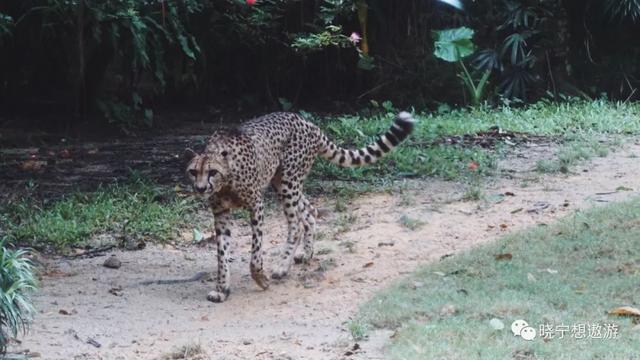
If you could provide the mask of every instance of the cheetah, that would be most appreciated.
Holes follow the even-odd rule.
[[[216,289],[207,294],[208,301],[223,302],[230,296],[230,275],[228,255],[231,241],[230,220],[230,209],[243,208],[249,211],[252,236],[250,271],[253,280],[265,291],[269,286],[269,280],[263,270],[263,234],[264,210],[263,193],[271,184],[283,206],[288,225],[287,239],[281,251],[281,260],[270,278],[280,279],[286,276],[294,261],[308,262],[312,258],[314,250],[313,241],[317,212],[302,192],[303,181],[318,155],[341,167],[356,167],[373,163],[392,150],[412,132],[415,121],[411,114],[404,112],[398,114],[389,130],[369,145],[358,150],[348,150],[334,144],[317,126],[295,113],[279,112],[255,118],[234,129],[218,130],[212,134],[202,154],[192,153],[186,172],[195,192],[206,198],[214,216],[215,237],[217,242],[218,274]],[[300,242],[304,245],[301,255],[293,256]]]

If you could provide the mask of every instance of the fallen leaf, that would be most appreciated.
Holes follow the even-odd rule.
[[[71,154],[70,150],[66,149],[62,149],[59,154],[60,156],[61,157],[66,159],[71,157],[72,154]]]
[[[387,246],[394,246],[395,242],[393,241],[382,241],[378,243],[378,247]]]
[[[495,260],[499,261],[502,260],[511,260],[513,257],[514,256],[510,253],[502,253],[504,254],[499,254],[495,255]]]
[[[123,295],[122,288],[120,287],[114,287],[116,288],[111,288],[108,292],[113,295],[117,296],[121,296]]]
[[[59,314],[64,315],[72,315],[72,313],[64,309],[60,309],[59,312]]]
[[[609,311],[609,314],[613,315],[626,316],[639,316],[640,318],[640,310],[634,307],[628,306],[621,306],[623,307],[618,307],[613,309]]]
[[[374,262],[368,262],[362,266],[364,267],[362,268],[367,268],[373,266],[374,264]]]
[[[514,214],[519,212],[523,210],[523,208],[518,208],[516,209],[511,211],[511,214]]]
[[[509,191],[508,191],[503,194],[506,196],[515,196],[515,194],[513,192]]]
[[[345,351],[345,356],[351,356],[355,354],[360,349],[360,345],[357,343],[355,343],[353,347],[349,350],[346,353]]]
[[[538,213],[545,209],[547,209],[550,205],[550,204],[543,202],[536,202],[533,206],[533,208],[527,210],[528,213]]]
[[[31,171],[39,171],[43,169],[43,167],[47,166],[47,161],[35,160],[27,160],[22,163],[22,170]]]
[[[204,238],[204,236],[202,232],[195,228],[193,230],[193,238],[194,242],[198,243],[202,241]]]
[[[91,345],[92,345],[97,348],[100,348],[102,345],[94,339],[90,338],[88,338],[86,342]]]
[[[502,230],[506,230],[508,226],[509,225],[502,223],[504,224],[500,224],[500,229]]]

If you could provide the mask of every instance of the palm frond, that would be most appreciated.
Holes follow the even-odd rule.
[[[604,3],[605,11],[612,20],[629,19],[634,22],[640,21],[640,0],[606,0]]]

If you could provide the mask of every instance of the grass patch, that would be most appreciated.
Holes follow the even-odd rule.
[[[589,160],[594,157],[607,157],[611,149],[619,146],[616,141],[608,142],[599,141],[587,135],[583,137],[570,140],[561,147],[557,153],[555,158],[551,160],[541,160],[536,163],[536,171],[543,173],[567,173],[571,171],[571,168],[583,161]]]
[[[418,219],[412,218],[404,214],[400,217],[399,221],[402,226],[408,229],[413,231],[417,230],[425,224],[424,222]]]
[[[349,332],[352,337],[354,341],[359,341],[365,339],[367,335],[367,327],[368,325],[357,320],[353,320],[348,323],[348,326]]]
[[[133,180],[126,184],[105,186],[92,193],[74,193],[54,202],[38,202],[29,196],[5,205],[0,210],[0,227],[4,230],[2,236],[11,243],[27,245],[39,248],[52,247],[58,250],[71,246],[83,246],[94,235],[102,233],[113,233],[131,238],[147,238],[156,241],[164,241],[175,237],[179,228],[189,222],[191,213],[196,209],[194,199],[178,197],[173,189],[158,187],[143,180]]]
[[[638,307],[640,302],[637,286],[640,273],[640,200],[582,212],[551,226],[537,227],[424,267],[409,278],[380,293],[363,306],[356,321],[375,327],[398,328],[388,351],[388,359],[500,359],[517,357],[554,359],[597,358],[632,358],[640,352],[640,332],[632,330],[635,324],[632,318],[607,315],[612,308],[626,305]],[[511,322],[524,318],[539,334],[541,325],[557,326],[587,324],[613,324],[619,328],[616,339],[574,338],[570,329],[562,340],[557,337],[545,341],[539,337],[529,342],[513,335],[510,330]],[[496,330],[494,319],[498,319],[506,326],[501,330]]]
[[[483,189],[480,185],[476,184],[470,184],[472,185],[468,185],[466,190],[462,197],[463,202],[464,201],[478,201],[484,198],[484,193]]]
[[[345,179],[374,182],[384,178],[389,179],[407,177],[438,177],[446,179],[456,179],[464,175],[471,161],[478,163],[478,174],[490,174],[494,172],[497,156],[496,152],[478,147],[467,147],[448,145],[433,145],[437,139],[450,136],[476,133],[494,126],[513,131],[539,135],[555,136],[560,139],[571,138],[579,139],[597,134],[640,134],[640,104],[628,103],[614,103],[602,100],[559,103],[542,102],[521,108],[502,107],[497,109],[483,107],[462,109],[438,114],[419,113],[415,115],[418,122],[412,136],[383,160],[373,165],[356,169],[343,169],[324,161],[315,162],[310,179]],[[349,147],[360,147],[374,141],[378,135],[388,129],[396,112],[390,112],[385,114],[369,114],[334,117],[319,123],[325,132],[337,143]],[[559,164],[541,164],[542,168],[548,166],[560,168],[573,157],[582,155],[566,153]],[[604,150],[593,149],[600,157]]]
[[[200,344],[189,344],[183,346],[176,349],[170,353],[165,354],[161,356],[161,360],[201,360],[210,359]]]
[[[344,213],[346,214],[340,214],[338,218],[335,222],[334,226],[337,233],[341,233],[348,232],[351,228],[357,221],[358,217],[354,214],[348,213]]]

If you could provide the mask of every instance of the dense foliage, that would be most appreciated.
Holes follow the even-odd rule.
[[[475,52],[466,59],[470,80],[477,83],[486,72],[490,73],[482,98],[495,102],[568,96],[597,97],[606,96],[623,100],[637,98],[640,40],[635,35],[639,29],[640,2],[636,0],[506,0],[467,1],[463,12],[435,0],[386,1],[382,0],[257,0],[253,6],[244,0],[5,0],[0,5],[0,104],[5,114],[57,114],[55,125],[96,118],[127,125],[153,122],[154,110],[173,105],[187,106],[214,111],[226,108],[260,110],[281,108],[322,106],[326,111],[372,99],[391,100],[396,104],[430,108],[440,103],[474,103],[458,77],[459,65],[443,62],[434,56],[434,31],[464,26],[474,31]]]

